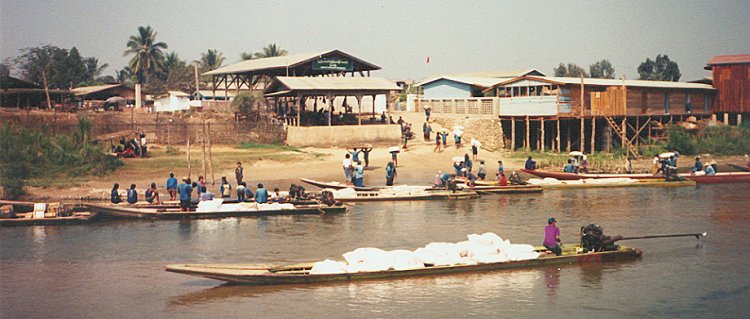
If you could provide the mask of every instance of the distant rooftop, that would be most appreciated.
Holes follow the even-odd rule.
[[[527,70],[505,71],[498,71],[482,72],[466,73],[443,75],[431,77],[417,83],[416,86],[421,86],[443,79],[485,88],[490,87],[501,82],[521,76],[528,75],[545,76],[545,74],[536,69],[525,69]]]
[[[353,64],[353,71],[357,71],[380,70],[379,66],[373,64],[355,57],[339,50],[329,50],[327,51],[295,54],[275,57],[246,60],[229,65],[204,73],[204,75],[222,75],[227,74],[250,73],[258,74],[263,73],[269,73],[273,75],[286,75],[286,71],[299,67],[305,67],[308,63],[311,69],[313,61],[323,58],[333,56],[341,56],[352,60]],[[311,74],[297,74],[298,76],[309,75]]]
[[[735,54],[733,55],[721,55],[713,57],[707,64],[706,69],[710,69],[710,66],[714,65],[737,64],[750,64],[750,54]]]

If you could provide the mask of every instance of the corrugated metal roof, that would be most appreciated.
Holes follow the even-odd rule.
[[[713,57],[707,64],[708,65],[735,64],[750,63],[750,54],[736,54],[732,55],[721,55]]]
[[[283,68],[292,67],[302,63],[310,61],[328,54],[336,52],[346,56],[348,56],[359,62],[371,66],[373,70],[381,69],[378,66],[352,56],[339,50],[333,50],[318,52],[294,54],[290,55],[241,61],[237,63],[222,67],[202,74],[207,75],[213,75],[226,74],[243,73],[278,68]]]
[[[620,86],[624,85],[630,87],[668,88],[673,89],[695,89],[714,90],[713,86],[707,84],[664,81],[632,80],[611,79],[589,78],[583,78],[584,85],[609,86]],[[528,80],[559,84],[576,85],[581,83],[581,78],[571,77],[546,77],[524,76],[523,77],[519,77],[502,82],[494,86],[501,86],[528,79]],[[488,91],[490,88],[483,91]]]
[[[393,91],[402,89],[393,82],[383,78],[371,77],[276,77],[273,81],[281,84],[288,90],[294,91],[305,90],[362,90],[385,91]],[[272,84],[271,87],[277,86]]]
[[[471,73],[453,74],[436,76],[428,78],[416,84],[416,86],[420,86],[443,79],[452,81],[486,88],[505,81],[521,76],[532,74],[539,74],[543,75],[545,74],[535,69],[525,69],[527,70],[505,71],[501,71],[479,72]]]
[[[117,87],[124,85],[122,84],[112,84],[110,85],[104,85],[92,86],[80,87],[72,89],[71,91],[74,95],[79,96],[86,95],[98,92]]]

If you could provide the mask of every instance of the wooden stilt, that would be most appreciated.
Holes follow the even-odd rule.
[[[515,151],[516,149],[516,122],[514,117],[511,117],[511,151]]]
[[[621,121],[621,147],[623,148],[627,148],[626,144],[627,128],[626,121],[626,117],[623,117]]]
[[[596,128],[596,118],[594,117],[592,117],[591,122],[591,131],[592,129],[591,136],[591,148],[590,153],[592,154],[595,152],[596,148],[595,144]]]
[[[567,126],[566,124],[567,129],[566,130],[566,151],[569,152],[571,151],[571,127],[569,122]]]
[[[541,133],[539,150],[542,152],[546,151],[545,150],[545,123],[544,118],[541,118],[540,121],[541,129]]]
[[[561,145],[560,126],[560,122],[559,117],[556,121],[556,143],[557,145],[556,150],[559,154],[561,151]]]
[[[530,122],[528,114],[526,117],[526,132],[525,147],[526,151],[530,151]]]
[[[581,116],[580,121],[580,140],[579,150],[582,152],[584,152],[585,142],[585,121],[583,116]]]

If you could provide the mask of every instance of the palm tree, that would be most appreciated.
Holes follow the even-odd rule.
[[[254,57],[260,53],[252,53],[254,52],[246,53],[248,52],[244,52],[240,54],[241,60],[251,60],[256,58]]]
[[[209,49],[206,53],[202,53],[202,56],[200,62],[201,67],[207,70],[212,70],[220,68],[225,59],[219,51],[214,49],[215,50]]]
[[[126,45],[129,48],[125,51],[124,56],[132,54],[134,55],[129,64],[131,70],[136,76],[137,84],[148,82],[149,75],[159,71],[163,68],[164,52],[161,50],[169,48],[165,42],[156,42],[157,33],[149,26],[145,27],[138,27],[139,34],[130,37]]]
[[[255,58],[266,58],[271,57],[284,56],[288,54],[288,51],[280,48],[274,43],[273,43],[263,48],[262,47],[262,52],[256,53],[254,53]]]
[[[120,70],[115,72],[115,80],[119,83],[132,83],[132,73],[129,67],[124,67],[124,68]]]
[[[88,57],[83,60],[84,64],[86,68],[86,82],[92,83],[99,80],[99,78],[103,70],[109,66],[106,62],[100,66],[98,64],[98,58],[94,57]]]

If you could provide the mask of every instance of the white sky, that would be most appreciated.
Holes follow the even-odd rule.
[[[122,57],[128,37],[137,33],[138,26],[152,26],[158,33],[158,40],[164,42],[184,60],[195,60],[208,49],[218,49],[227,58],[225,64],[238,61],[241,52],[255,52],[272,42],[292,53],[299,53],[338,49],[383,67],[372,76],[417,80],[437,74],[536,68],[549,74],[561,62],[572,62],[587,69],[590,64],[602,59],[609,59],[615,67],[617,76],[625,75],[629,79],[637,78],[637,66],[648,57],[665,54],[678,63],[683,76],[680,81],[694,80],[710,74],[702,68],[712,56],[726,54],[750,53],[750,1],[430,1],[201,1],[195,0],[171,1],[100,0],[96,1],[0,0],[0,58],[15,57],[21,48],[49,44],[65,48],[77,47],[83,56],[94,56],[111,66],[103,72],[110,75],[127,64],[129,57]]]

